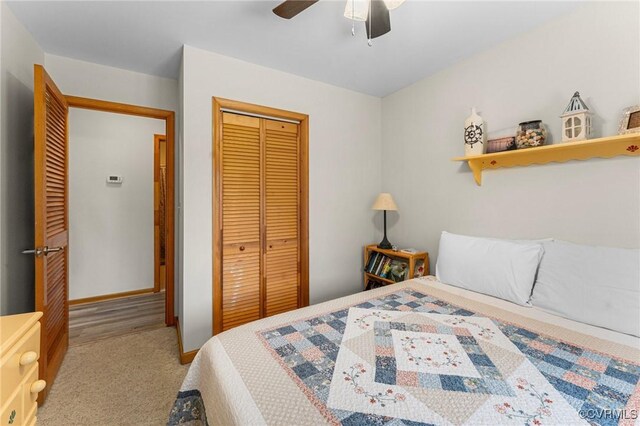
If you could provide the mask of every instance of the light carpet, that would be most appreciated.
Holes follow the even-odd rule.
[[[70,347],[45,404],[38,409],[38,425],[165,425],[177,393],[188,369],[188,365],[180,365],[175,328],[168,327],[98,341],[77,346]]]

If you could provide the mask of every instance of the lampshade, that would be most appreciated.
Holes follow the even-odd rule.
[[[390,193],[380,193],[372,207],[373,210],[381,210],[398,211],[397,207]]]
[[[344,15],[346,18],[355,20],[356,21],[366,21],[368,16],[370,0],[346,0],[346,3]],[[386,4],[388,10],[392,10],[400,6],[405,0],[384,0],[385,6]]]
[[[344,14],[345,17],[356,21],[366,21],[368,15],[369,9],[369,0],[346,0],[346,4]]]

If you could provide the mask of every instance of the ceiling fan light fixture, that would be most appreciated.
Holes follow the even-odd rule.
[[[404,3],[405,0],[384,0],[385,5],[386,5],[388,10],[393,10],[395,9]]]
[[[366,21],[368,16],[369,10],[369,0],[347,0],[344,13],[344,17],[351,19],[355,21]],[[404,1],[402,0],[389,0],[392,1]]]
[[[361,21],[363,22],[367,20],[368,15],[370,7],[370,0],[346,0],[344,15],[346,18],[351,19],[355,21]],[[393,10],[397,8],[404,3],[405,0],[383,0],[388,10]]]

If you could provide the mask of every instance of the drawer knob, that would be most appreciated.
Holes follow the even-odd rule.
[[[42,380],[38,380],[32,384],[30,388],[30,391],[35,394],[39,393],[46,388],[46,381]]]
[[[34,351],[28,351],[21,355],[20,359],[19,361],[20,365],[25,366],[33,363],[37,360],[38,356],[36,352]]]
[[[245,246],[240,246],[239,249],[240,251],[244,251],[245,250]]]

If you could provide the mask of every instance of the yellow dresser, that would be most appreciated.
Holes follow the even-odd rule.
[[[38,361],[40,354],[40,322],[41,312],[23,314],[0,317],[0,426],[11,425],[34,425],[36,421],[37,401],[38,393],[44,389],[46,385],[45,380],[38,380]]]

